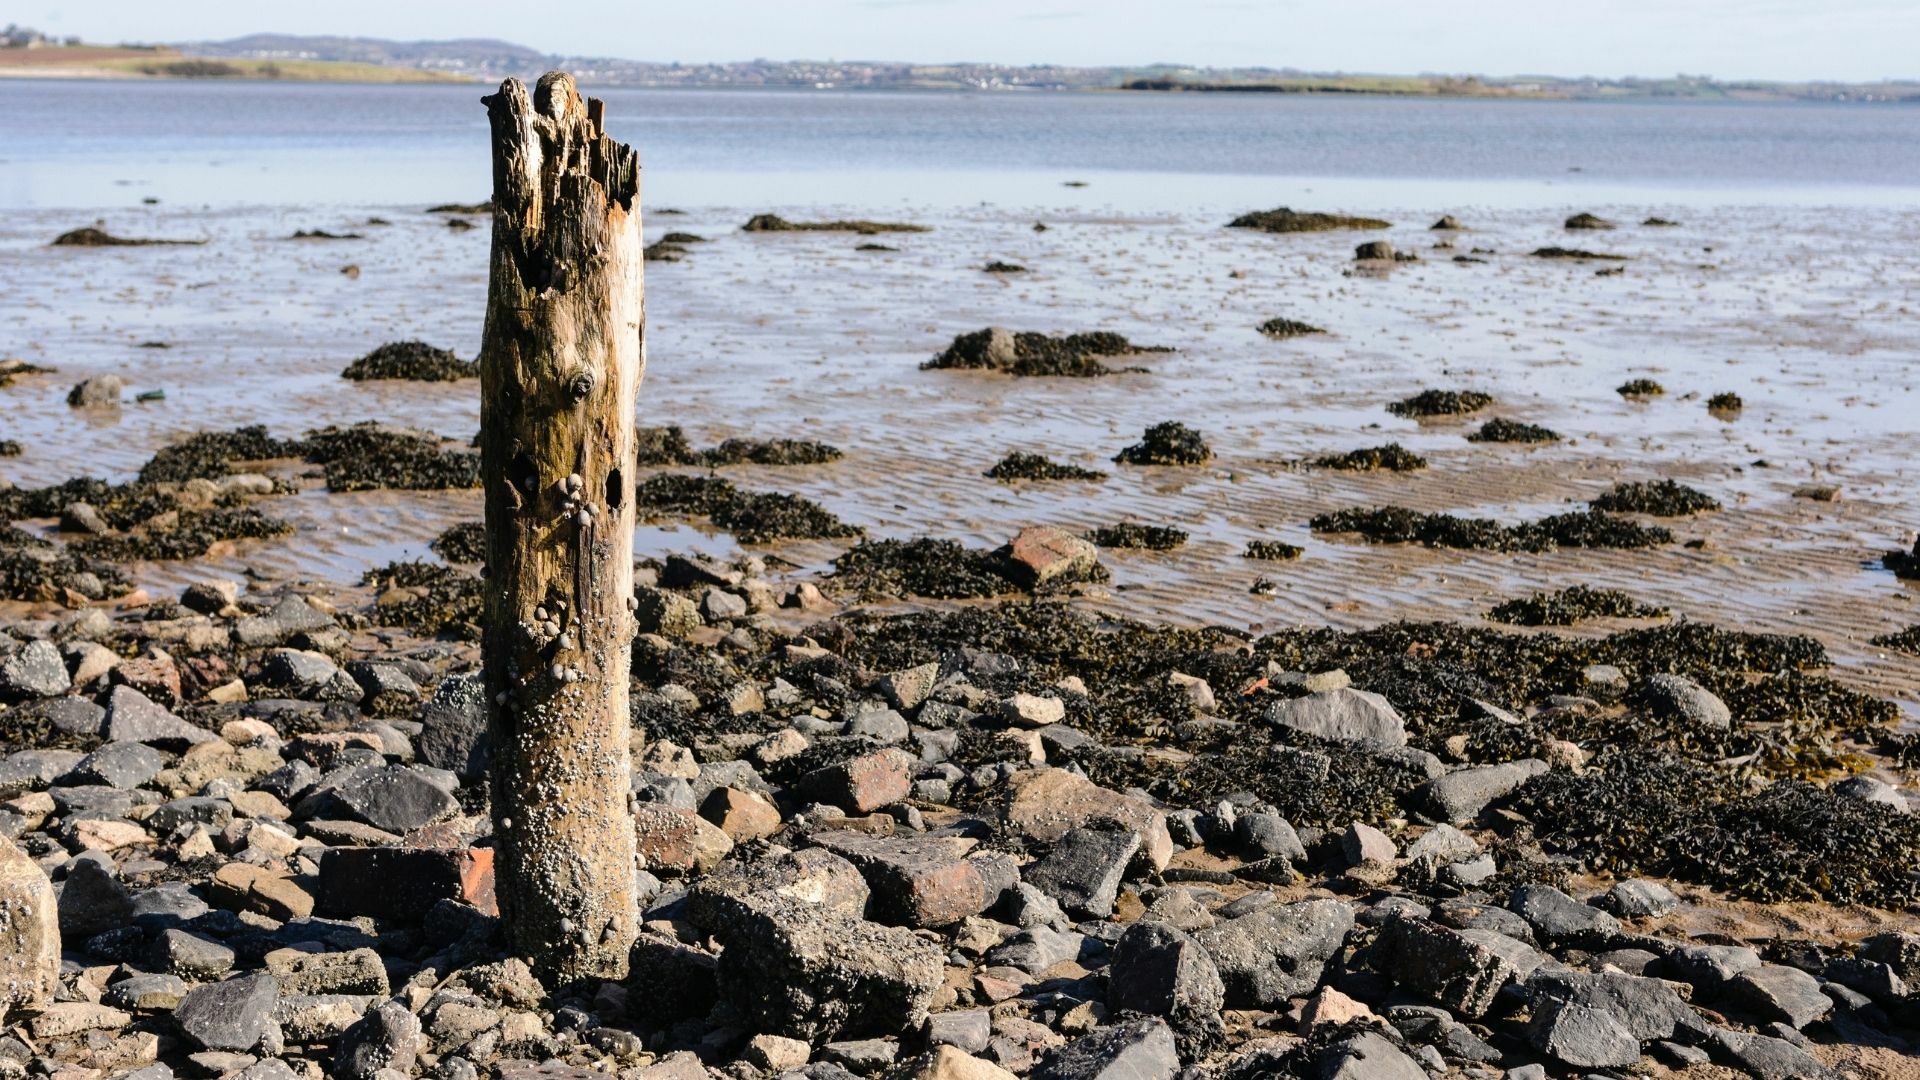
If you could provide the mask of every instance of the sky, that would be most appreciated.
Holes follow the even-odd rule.
[[[337,0],[305,4],[188,0],[12,0],[0,16],[47,32],[104,42],[212,40],[264,32],[418,39],[488,36],[568,55],[690,62],[750,59],[862,59],[1123,65],[1165,62],[1211,66],[1263,66],[1349,72],[1662,76],[1680,73],[1728,78],[1868,80],[1920,76],[1920,0],[1473,0],[1451,4],[1425,0],[616,0]]]

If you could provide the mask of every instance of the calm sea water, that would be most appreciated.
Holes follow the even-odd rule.
[[[984,94],[613,89],[605,92],[612,132],[641,148],[651,205],[833,204],[946,206],[1055,204],[1132,211],[1275,203],[1293,197],[1377,205],[1437,201],[1488,207],[1556,206],[1583,199],[1616,203],[1920,205],[1920,108],[1887,105],[1610,103],[1097,93]],[[484,197],[487,171],[483,86],[63,82],[0,81],[0,208],[112,208],[154,199],[215,207],[243,204],[376,205]],[[1073,195],[1058,188],[1068,178],[1095,181],[1095,191]]]

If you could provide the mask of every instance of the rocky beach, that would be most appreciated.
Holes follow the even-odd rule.
[[[905,1077],[926,1080],[1911,1076],[1920,1035],[1920,622],[1912,472],[1916,201],[1704,197],[1351,201],[1290,179],[1263,202],[1140,204],[1140,181],[1030,176],[1019,201],[645,199],[647,371],[640,398],[630,742],[643,926],[624,979],[544,986],[500,931],[488,785],[477,370],[492,214],[480,187],[414,203],[152,202],[18,207],[0,222],[0,905],[8,1014],[0,1076],[514,1080]]]

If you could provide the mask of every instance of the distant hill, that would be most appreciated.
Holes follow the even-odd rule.
[[[260,33],[224,41],[183,44],[180,48],[186,54],[205,57],[271,60],[310,60],[410,68],[473,77],[539,74],[551,58],[538,50],[494,39],[459,39],[436,41],[393,41],[373,38],[293,35]]]

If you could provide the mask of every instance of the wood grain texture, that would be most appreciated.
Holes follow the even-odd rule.
[[[485,100],[491,120],[494,216],[487,316],[479,361],[482,389],[482,452],[488,551],[484,659],[490,709],[492,807],[497,841],[497,894],[510,945],[551,984],[624,976],[637,925],[629,731],[635,402],[644,370],[644,311],[637,155],[604,135],[600,101],[583,101],[568,74],[552,72],[532,92],[511,78]]]

